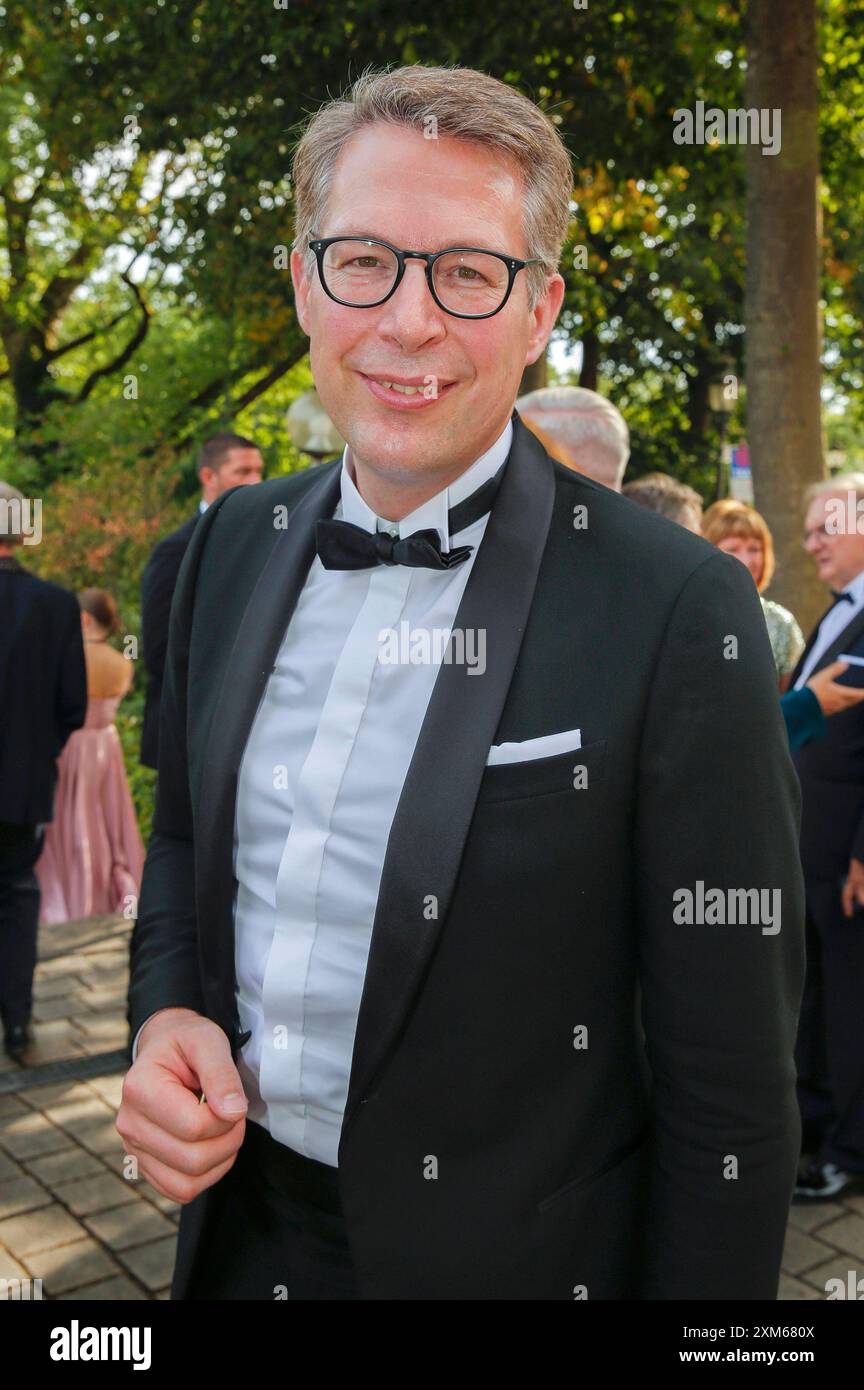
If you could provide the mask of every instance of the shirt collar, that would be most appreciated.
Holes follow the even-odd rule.
[[[859,606],[864,605],[864,569],[858,574],[839,592],[850,595],[855,606]]]
[[[449,533],[447,518],[450,509],[474,493],[479,487],[496,473],[507,457],[511,447],[513,431],[512,420],[508,419],[506,426],[492,446],[450,484],[396,523],[379,517],[364,501],[352,479],[348,468],[349,448],[347,443],[343,452],[341,476],[341,518],[372,533],[381,530],[392,532],[397,528],[400,539],[422,529],[437,529],[443,550],[449,550],[452,538]]]
[[[202,514],[208,509],[209,503],[203,500],[203,497],[199,502],[199,513]]]

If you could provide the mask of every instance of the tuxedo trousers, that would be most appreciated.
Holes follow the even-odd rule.
[[[33,983],[37,958],[38,923],[41,895],[34,867],[40,855],[44,838],[42,827],[38,825],[16,825],[0,822],[0,1019],[5,1029],[26,1025],[31,1020]]]
[[[805,1151],[809,1150],[819,1162],[830,1162],[845,1170],[864,1174],[864,915],[857,913],[850,919],[843,916],[839,881],[806,877],[806,975],[796,1047],[797,1089]]]
[[[359,1298],[340,1202],[336,1168],[302,1155],[273,1139],[265,1128],[247,1119],[244,1142],[231,1169],[214,1188],[186,1297],[192,1300],[343,1300]]]

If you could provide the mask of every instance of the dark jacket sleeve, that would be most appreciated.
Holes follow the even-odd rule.
[[[59,666],[55,710],[57,731],[59,743],[58,755],[72,733],[85,723],[87,704],[87,683],[81,624],[80,608],[76,599],[70,594],[69,608],[64,627],[62,652]]]
[[[669,621],[647,704],[640,758],[636,874],[643,1022],[653,1081],[653,1141],[641,1296],[645,1299],[775,1299],[789,1206],[799,1157],[800,1134],[794,1051],[804,972],[803,883],[798,854],[800,798],[777,696],[775,668],[756,590],[740,562],[721,554],[706,558],[683,586]],[[698,894],[700,880],[705,890],[759,890],[760,908],[736,909],[744,924],[685,922],[682,889]]]
[[[781,697],[781,708],[786,724],[787,734],[791,751],[795,751],[811,740],[823,736],[826,721],[817,697],[812,690],[805,686],[797,690],[789,691]]]
[[[851,852],[851,856],[864,864],[864,814],[858,822],[852,844]]]
[[[171,606],[186,545],[173,535],[166,538],[155,547],[145,567],[141,582],[141,628],[142,656],[147,673],[158,682],[162,680],[167,651]]]
[[[206,1013],[198,961],[198,926],[195,902],[195,855],[186,738],[188,660],[193,621],[196,584],[203,549],[219,507],[234,491],[230,490],[210,506],[196,526],[180,567],[170,619],[163,683],[159,727],[159,764],[153,824],[143,872],[137,919],[132,934],[127,1018],[130,1026],[129,1051],[142,1023],[160,1008],[183,1007]]]

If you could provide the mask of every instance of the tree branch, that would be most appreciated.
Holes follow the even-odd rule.
[[[86,380],[74,399],[74,403],[78,404],[88,398],[98,381],[121,370],[144,340],[149,328],[151,313],[137,285],[130,281],[124,273],[121,277],[133,292],[142,316],[137,329],[127,346],[108,364],[94,370]]]
[[[175,423],[186,417],[192,412],[198,411],[214,403],[223,393],[228,385],[247,375],[261,365],[261,358],[257,357],[227,372],[221,374],[200,391],[177,412],[172,416],[168,423],[169,437],[171,428]]]
[[[268,372],[228,405],[222,413],[226,419],[232,419],[243,409],[261,396],[299,361],[309,348],[304,336],[295,345],[289,354],[279,360]],[[247,363],[240,368],[212,383],[174,417],[175,421],[187,421],[194,404],[200,406],[211,403],[219,397],[229,380],[236,380],[248,374],[257,364]],[[160,442],[161,446],[169,445],[176,453],[196,437],[201,421],[196,420],[175,434],[166,432]],[[157,451],[155,447],[151,450],[145,450],[145,453]]]
[[[128,306],[107,323],[84,333],[59,347],[52,349],[46,349],[44,360],[49,363],[55,361],[67,353],[108,332],[132,311],[132,306]]]
[[[261,396],[292,367],[302,353],[295,356],[289,356],[280,360],[273,368],[249,388],[238,398],[227,407],[227,413],[233,417]]]
[[[85,281],[86,275],[69,274],[86,264],[92,249],[83,241],[71,255],[61,270],[56,273],[45,289],[39,301],[40,318],[43,326],[50,326],[66,306],[77,288]]]

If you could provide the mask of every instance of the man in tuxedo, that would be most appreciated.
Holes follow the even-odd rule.
[[[162,718],[158,797],[133,947],[129,1007],[133,1056],[116,1125],[143,1178],[183,1204],[173,1298],[342,1299],[774,1298],[800,1139],[792,1055],[803,972],[803,904],[797,855],[798,795],[777,702],[770,649],[753,583],[740,563],[552,460],[513,409],[523,369],[544,350],[563,298],[558,258],[568,225],[573,170],[553,124],[529,99],[478,71],[415,66],[366,75],[313,118],[294,159],[296,303],[320,396],[347,445],[341,462],[220,497],[197,527],[184,561],[172,616]],[[743,891],[767,909],[726,913],[725,902]]]
[[[219,495],[235,486],[258,483],[262,479],[263,460],[257,447],[252,441],[237,434],[222,432],[206,440],[198,451],[197,468],[202,490],[196,511],[181,526],[158,542],[151,553],[142,575],[141,586],[141,622],[142,652],[147,676],[140,756],[142,765],[155,769],[158,765],[158,733],[161,693],[167,647],[170,609],[182,560],[199,518]]]
[[[856,706],[827,720],[822,737],[805,744],[794,756],[803,794],[801,853],[806,885],[807,972],[797,1051],[804,1148],[811,1157],[801,1173],[794,1193],[798,1202],[818,1202],[864,1189],[864,820],[864,707]],[[805,524],[805,544],[817,566],[819,577],[832,588],[833,602],[811,635],[791,679],[792,690],[801,689],[816,674],[846,655],[864,657],[864,487],[864,474],[851,474],[810,489]]]
[[[79,603],[73,594],[30,573],[17,557],[25,539],[23,494],[8,484],[0,482],[0,759],[0,1009],[6,1054],[23,1064],[33,1039],[31,1029],[33,979],[36,966],[40,891],[34,868],[42,849],[44,825],[52,820],[57,773],[56,761],[71,733],[85,722],[87,688]]]

